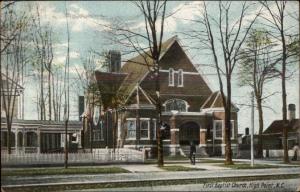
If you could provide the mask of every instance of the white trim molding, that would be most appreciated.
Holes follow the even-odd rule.
[[[144,148],[148,147],[151,148],[152,147],[156,147],[156,145],[151,145],[147,144],[143,145],[141,144],[137,145],[133,144],[128,144],[123,146],[125,147],[123,148],[134,148],[139,147],[137,148],[142,147],[146,147]]]
[[[186,75],[199,75],[201,74],[197,72],[193,72],[183,71],[183,74]],[[169,70],[160,69],[159,72],[162,72],[169,73]],[[178,71],[174,71],[174,73],[178,73]]]
[[[165,147],[180,147],[180,144],[167,144],[165,145],[163,146]]]
[[[215,144],[215,146],[220,146],[225,147],[227,145],[223,143],[221,144]],[[231,143],[231,146],[237,147],[238,145],[239,144],[233,143]]]
[[[174,77],[174,69],[172,68],[169,69],[169,73],[168,76],[169,74],[168,79],[168,86],[170,87],[174,87],[175,86]]]
[[[179,112],[175,115],[178,116],[202,116],[206,114],[202,112],[201,112]],[[162,115],[168,116],[172,116],[173,114],[170,112],[162,112]]]

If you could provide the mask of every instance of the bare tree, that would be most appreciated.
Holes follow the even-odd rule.
[[[7,10],[12,10],[11,8],[15,5],[15,1],[9,1],[1,3],[1,16],[0,14],[1,22],[1,50],[0,48],[1,53],[5,51],[7,48],[9,46],[19,33],[23,25],[22,24],[22,20],[24,19],[25,15],[24,15],[16,20],[16,22],[13,28],[10,28],[12,29],[2,27],[7,21],[7,17],[5,17]]]
[[[45,45],[45,67],[48,72],[48,83],[47,81],[48,87],[48,120],[51,120],[52,114],[52,100],[53,100],[52,96],[52,92],[51,88],[53,79],[52,65],[53,57],[52,38],[52,29],[49,27],[46,31],[45,37],[46,35],[45,43],[46,47]]]
[[[87,115],[88,116],[84,117],[84,124],[85,124],[90,128],[85,130],[90,130],[89,134],[90,150],[92,153],[93,145],[93,140],[94,120],[93,122],[94,110],[97,105],[101,111],[101,104],[98,86],[96,84],[95,76],[94,74],[96,69],[100,67],[100,64],[95,51],[94,50],[90,50],[85,57],[86,58],[82,58],[83,69],[82,71],[76,68],[76,73],[77,71],[78,78],[81,83],[77,85],[82,88],[83,86],[83,90],[85,97],[85,106],[87,106]],[[89,123],[85,123],[86,120]]]
[[[36,4],[36,15],[33,20],[34,31],[33,29],[32,33],[32,37],[35,47],[35,59],[33,63],[39,74],[38,78],[40,82],[40,88],[39,101],[38,101],[40,109],[40,116],[39,114],[41,120],[46,120],[46,97],[48,97],[48,119],[51,120],[52,116],[52,93],[51,89],[52,83],[52,75],[53,77],[52,69],[53,53],[52,40],[52,36],[53,32],[49,22],[42,26],[41,22],[39,6]],[[48,78],[47,85],[48,89],[46,93],[44,89],[46,83],[44,77],[46,70],[48,73]]]
[[[158,158],[158,166],[163,166],[164,163],[163,158],[163,146],[160,129],[162,125],[161,116],[162,110],[162,106],[160,92],[160,75],[159,71],[160,67],[160,57],[162,50],[162,42],[164,33],[164,29],[166,10],[166,0],[161,1],[157,0],[152,1],[149,0],[145,1],[138,1],[133,3],[139,10],[144,20],[143,24],[145,28],[143,32],[135,30],[127,26],[121,22],[117,23],[115,27],[112,26],[113,36],[117,38],[115,41],[132,50],[130,52],[136,52],[143,57],[144,62],[140,63],[136,62],[137,65],[147,65],[148,69],[155,77],[155,100],[157,119],[157,130],[156,130]],[[146,43],[146,46],[142,46],[142,43]]]
[[[230,137],[231,127],[231,122],[232,102],[231,98],[232,94],[232,78],[234,70],[238,62],[241,48],[251,28],[259,14],[258,12],[251,21],[247,21],[248,12],[252,6],[252,3],[242,2],[240,14],[236,20],[231,20],[233,12],[237,13],[232,6],[233,2],[223,2],[219,1],[218,11],[209,12],[207,5],[204,1],[203,8],[202,17],[192,21],[200,27],[200,30],[192,30],[194,31],[184,33],[188,38],[200,41],[200,50],[207,50],[212,54],[215,68],[217,73],[220,90],[224,108],[225,114],[225,164],[233,164],[232,159],[231,141]]]
[[[53,66],[52,75],[52,89],[53,97],[52,101],[54,118],[55,121],[60,121],[61,119],[62,98],[63,94],[63,72],[62,67],[64,67],[59,65],[55,65]]]
[[[287,120],[287,101],[286,96],[287,98],[286,87],[287,69],[288,59],[290,55],[288,49],[289,43],[289,37],[293,36],[287,27],[286,24],[287,11],[286,8],[287,1],[277,1],[273,2],[265,1],[259,1],[264,6],[266,13],[270,16],[262,15],[262,18],[268,23],[267,25],[272,31],[272,37],[280,42],[281,46],[281,53],[280,55],[281,67],[278,71],[280,75],[281,80],[282,102],[282,111],[283,129],[282,134],[283,132],[283,149],[284,151],[283,160],[285,163],[289,163],[288,152],[288,145],[287,140],[288,132],[287,127],[289,126],[289,122]]]
[[[8,154],[12,153],[11,152],[11,140],[12,142],[11,133],[11,128],[13,120],[16,115],[17,99],[20,95],[23,88],[19,86],[23,73],[26,62],[25,51],[27,37],[26,32],[28,29],[28,19],[25,11],[18,14],[15,10],[15,4],[11,2],[6,2],[3,6],[1,5],[1,14],[0,18],[1,34],[1,40],[0,44],[1,52],[1,64],[0,69],[1,83],[1,114],[3,109],[6,117],[6,123],[8,131],[7,136],[7,144]]]
[[[271,96],[275,93],[265,96],[264,90],[267,83],[271,81],[276,77],[279,77],[275,67],[278,61],[277,58],[272,59],[274,55],[276,55],[278,51],[273,50],[275,44],[271,40],[270,36],[266,30],[262,29],[253,29],[246,40],[246,44],[245,48],[241,52],[240,70],[239,73],[240,85],[245,86],[249,86],[253,89],[256,100],[259,119],[259,132],[257,152],[257,156],[262,159],[263,155],[263,146],[262,135],[264,126],[263,115],[263,101]]]

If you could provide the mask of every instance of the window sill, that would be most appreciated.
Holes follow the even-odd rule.
[[[136,138],[126,138],[126,140],[136,140]]]

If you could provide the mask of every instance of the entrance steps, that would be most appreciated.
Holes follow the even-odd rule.
[[[180,153],[180,155],[187,157],[189,157],[190,153],[190,146],[188,145],[181,145],[179,149]],[[196,148],[196,152],[195,156],[198,157],[207,157],[209,156],[206,151],[204,147],[201,147],[197,146]]]

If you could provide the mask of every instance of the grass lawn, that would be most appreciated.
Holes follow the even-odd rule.
[[[259,169],[274,168],[279,168],[283,166],[280,166],[273,165],[261,164],[254,164],[254,165],[252,168],[250,164],[242,163],[237,163],[233,165],[227,165],[221,164],[216,166],[226,167],[234,169]]]
[[[226,160],[222,160],[210,159],[212,160],[208,159],[200,159],[200,162],[198,163],[222,163]]]
[[[190,158],[186,157],[180,155],[176,155],[178,156],[164,156],[164,160],[190,160],[188,159]]]
[[[130,172],[126,170],[119,167],[91,167],[85,168],[87,167],[83,167],[77,168],[74,167],[70,168],[66,168],[68,169],[60,168],[29,168],[23,169],[17,170],[19,169],[9,170],[1,170],[1,176],[25,176],[44,175],[53,175],[72,174],[97,174],[95,173],[101,174],[120,173],[128,173]]]
[[[195,168],[187,167],[176,165],[172,166],[174,165],[170,166],[164,166],[159,168],[166,170],[167,171],[195,171],[204,170],[206,169]]]

